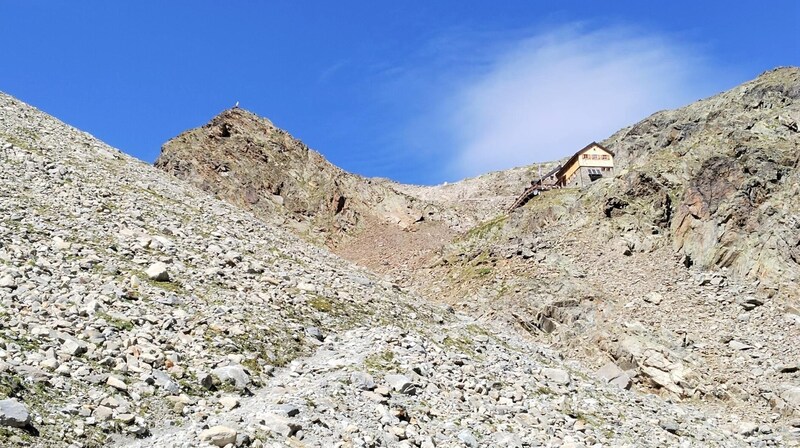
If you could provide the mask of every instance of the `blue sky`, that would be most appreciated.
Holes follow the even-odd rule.
[[[15,96],[147,162],[156,159],[162,143],[185,130],[201,125],[238,100],[242,107],[265,116],[343,168],[363,175],[387,177],[408,183],[435,184],[498,169],[558,158],[661,109],[672,108],[723,91],[779,65],[800,65],[800,1],[576,1],[540,2],[509,0],[500,2],[452,1],[377,2],[373,1],[169,1],[104,2],[0,1],[0,90]]]

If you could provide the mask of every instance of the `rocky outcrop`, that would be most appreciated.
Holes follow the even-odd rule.
[[[686,256],[686,262],[706,268],[725,268],[737,274],[797,293],[796,283],[800,276],[800,226],[800,209],[793,199],[799,192],[800,135],[796,126],[800,111],[800,68],[780,68],[765,73],[756,79],[724,93],[677,110],[660,112],[610,137],[604,144],[615,152],[622,169],[622,179],[648,179],[649,188],[615,187],[620,194],[610,199],[605,213],[623,214],[621,202],[651,200],[657,212],[655,225],[668,224],[674,248]],[[633,214],[654,213],[640,208],[628,210]]]
[[[282,225],[297,234],[316,241],[335,245],[345,237],[362,229],[367,219],[407,228],[417,222],[435,215],[435,209],[410,196],[397,192],[385,181],[362,178],[333,166],[318,153],[265,119],[239,108],[224,111],[202,127],[187,131],[165,143],[154,166],[242,208],[251,210],[263,219]]]

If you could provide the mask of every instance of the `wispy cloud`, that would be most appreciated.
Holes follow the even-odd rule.
[[[426,49],[427,57],[440,50],[439,59],[449,61],[447,67],[438,67],[436,87],[422,99],[428,112],[409,125],[408,135],[419,149],[421,135],[432,136],[426,142],[444,150],[443,176],[453,179],[565,156],[594,140],[600,140],[660,109],[677,107],[709,94],[708,83],[699,82],[707,75],[707,65],[696,48],[665,37],[625,27],[590,28],[583,25],[572,25],[521,37],[491,39],[471,45],[471,57],[458,57],[467,46],[455,38],[439,39]]]
[[[329,65],[322,70],[318,76],[317,81],[319,83],[325,83],[344,67],[347,65],[348,61],[346,60],[340,60],[330,65]]]

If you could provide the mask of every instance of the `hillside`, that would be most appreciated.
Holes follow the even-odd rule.
[[[238,108],[223,111],[202,127],[187,131],[164,144],[155,166],[238,206],[251,211],[264,219],[281,224],[312,241],[334,245],[348,235],[363,229],[367,222],[391,225],[406,229],[426,219],[439,219],[436,208],[392,188],[391,183],[376,179],[369,179],[343,171],[284,131],[275,127],[270,121]]]
[[[536,164],[432,188],[350,177],[362,187],[389,189],[412,209],[427,210],[422,220],[406,228],[374,222],[349,230],[339,244],[328,244],[340,255],[387,277],[435,302],[446,302],[488,324],[513,328],[535,341],[551,345],[564,355],[602,374],[610,370],[621,385],[676,401],[692,402],[711,413],[734,412],[747,422],[797,433],[800,343],[800,295],[796,282],[800,271],[800,214],[796,202],[799,182],[800,69],[779,68],[731,90],[676,110],[659,112],[601,141],[616,154],[617,175],[582,190],[553,190],[508,215],[505,210],[539,172]],[[262,164],[257,172],[271,172],[271,167]]]
[[[606,141],[628,169],[622,176],[625,182],[616,184],[619,203],[613,206],[625,215],[623,202],[670,197],[673,201],[660,221],[669,228],[674,249],[686,256],[686,262],[706,268],[726,268],[738,275],[764,282],[795,295],[799,293],[797,282],[800,277],[800,208],[794,199],[800,191],[800,161],[798,124],[800,120],[800,68],[780,68],[724,93],[678,110],[658,113],[629,128],[621,130]]]
[[[523,444],[643,446],[690,445],[740,446],[751,440],[780,444],[787,437],[781,429],[756,431],[737,415],[725,412],[711,415],[690,405],[665,402],[654,396],[638,396],[598,380],[579,363],[564,361],[559,355],[508,330],[424,301],[418,296],[303,241],[251,214],[125,155],[7,95],[0,95],[0,208],[5,214],[0,226],[0,442],[4,446],[266,446],[519,446]]]
[[[548,191],[509,215],[501,213],[447,244],[421,269],[399,273],[404,283],[430,298],[446,301],[485,320],[506,322],[557,348],[567,356],[599,369],[610,362],[633,375],[631,387],[679,400],[690,400],[712,409],[735,409],[754,421],[767,421],[778,414],[783,425],[797,425],[798,367],[800,360],[800,295],[797,288],[798,210],[795,198],[800,180],[798,170],[800,69],[787,68],[771,71],[735,89],[675,111],[660,112],[613,135],[602,143],[618,155],[618,175],[584,190],[568,189]]]

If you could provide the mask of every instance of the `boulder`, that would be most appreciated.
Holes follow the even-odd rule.
[[[174,381],[170,375],[158,369],[154,369],[152,372],[152,377],[153,375],[155,385],[170,393],[175,394],[180,393],[180,385]]]
[[[97,421],[105,421],[110,420],[113,414],[113,410],[111,408],[104,406],[98,406],[93,412],[92,414]]]
[[[284,437],[290,437],[303,427],[284,417],[271,413],[261,415],[260,422],[262,429]]]
[[[479,447],[478,442],[469,430],[464,430],[458,434],[458,438],[465,446],[470,447]]]
[[[624,374],[624,371],[615,364],[613,362],[609,362],[599,369],[596,373],[597,377],[601,378],[607,382],[610,382],[616,378]]]
[[[309,327],[305,329],[305,333],[311,338],[321,342],[325,339],[318,327]]]
[[[145,272],[150,280],[165,282],[170,280],[170,276],[166,264],[162,262],[158,262],[151,265]]]
[[[569,373],[564,370],[560,369],[552,368],[543,368],[542,371],[542,375],[549,380],[559,385],[568,385],[571,381]]]
[[[14,278],[10,275],[7,275],[0,277],[0,288],[15,289],[16,287],[16,282]]]
[[[780,396],[783,400],[797,411],[800,412],[800,386],[794,386],[786,389]]]
[[[371,390],[375,388],[375,384],[373,378],[369,373],[356,371],[351,373],[350,378],[350,383],[358,389],[363,390]]]
[[[623,372],[621,375],[613,379],[610,383],[611,384],[620,388],[626,390],[630,389],[632,381],[631,377],[628,374]]]
[[[235,429],[225,426],[219,425],[206,429],[200,433],[200,437],[201,441],[205,442],[218,447],[224,447],[230,444],[235,444],[236,440],[237,432]]]
[[[676,384],[671,377],[670,373],[651,366],[643,366],[641,369],[641,373],[646,377],[648,377],[655,386],[663,388],[680,396],[683,392],[683,388]]]
[[[60,349],[61,352],[67,354],[71,356],[79,356],[87,352],[88,348],[86,344],[80,341],[73,338],[65,339]]]
[[[240,402],[238,397],[232,396],[224,396],[219,399],[219,402],[226,411],[228,411],[238,407]]]
[[[290,404],[281,404],[274,408],[275,412],[281,415],[289,417],[293,417],[299,414],[301,412],[297,406]]]
[[[412,395],[416,394],[416,387],[410,379],[404,375],[387,375],[385,378],[386,382],[392,390],[405,394]]]
[[[736,340],[731,340],[728,344],[731,349],[742,351],[752,349],[752,346]]]
[[[662,302],[663,298],[663,297],[660,293],[656,292],[651,292],[644,296],[644,298],[645,302],[650,303],[654,305],[658,305]]]
[[[245,370],[241,365],[236,364],[217,368],[212,371],[212,375],[222,383],[226,383],[232,385],[239,390],[245,389],[249,385],[251,381],[249,376]]]
[[[113,376],[109,376],[106,382],[107,385],[121,391],[127,391],[128,388],[125,382]]]
[[[4,426],[21,428],[27,426],[30,422],[30,415],[25,405],[13,398],[12,399],[0,400],[0,426]]]

